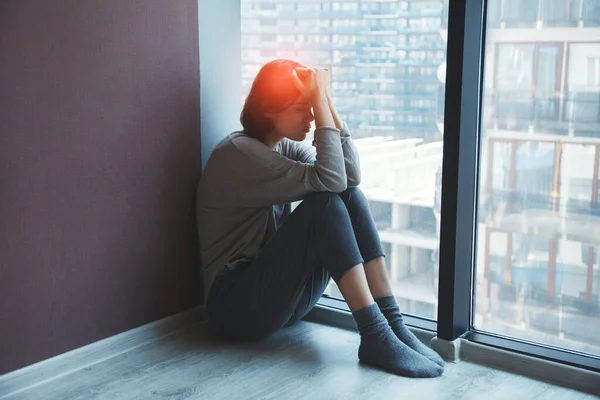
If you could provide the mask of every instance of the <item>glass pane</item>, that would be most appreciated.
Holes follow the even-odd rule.
[[[332,89],[337,109],[348,125],[361,156],[362,181],[361,188],[369,200],[384,246],[390,276],[402,311],[433,319],[437,318],[437,290],[444,96],[448,0],[381,2],[344,2],[329,0],[309,4],[301,0],[281,2],[242,0],[242,37],[243,101],[260,66],[275,58],[291,58],[308,65],[329,68],[332,73]],[[342,297],[332,282],[326,293],[331,296]]]
[[[569,45],[568,73],[565,93],[566,99],[563,113],[566,121],[576,125],[587,136],[594,136],[598,137],[598,131],[594,124],[598,122],[599,115],[600,91],[599,93],[600,81],[600,77],[596,77],[600,63],[600,43],[574,43]],[[596,60],[599,61],[597,65]]]
[[[600,195],[600,145],[596,147],[596,156],[595,162],[597,167],[595,168],[596,172],[596,180],[595,178],[596,186],[596,196],[594,199],[594,207],[596,211],[599,211]]]
[[[558,110],[558,102],[556,98],[556,92],[561,89],[557,85],[557,80],[559,64],[559,53],[560,49],[558,45],[546,46],[539,46],[538,55],[537,80],[536,91],[537,91],[535,101],[536,105],[535,112],[535,116],[536,120],[549,120],[553,124]]]
[[[534,77],[535,46],[531,44],[509,44],[502,43],[497,46],[497,69],[494,79],[497,90],[495,104],[497,108],[496,118],[501,126],[506,128],[525,127],[531,117],[533,102],[533,94],[532,90]]]
[[[489,0],[489,21],[507,22],[503,29],[489,28],[486,45],[485,92],[483,107],[479,208],[477,225],[476,274],[473,323],[475,329],[582,352],[600,354],[600,239],[599,177],[600,139],[600,87],[596,80],[596,60],[600,55],[600,34],[581,22],[570,28],[565,14],[564,21],[545,7],[531,8],[530,0],[511,0],[511,9],[520,11],[506,14],[506,0]],[[538,21],[535,37],[522,29],[533,20]],[[585,14],[577,19],[585,21]],[[584,40],[597,43],[579,43]]]

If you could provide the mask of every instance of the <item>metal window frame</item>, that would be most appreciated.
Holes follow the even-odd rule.
[[[472,300],[474,296],[473,273],[472,263],[475,258],[477,209],[479,140],[480,117],[483,82],[483,64],[485,40],[485,20],[486,2],[478,0],[453,0],[449,2],[447,59],[442,186],[438,310],[438,337],[445,340],[452,341],[464,335],[471,327]]]
[[[460,338],[493,347],[577,367],[600,373],[600,357],[565,349],[473,329],[472,322],[476,287],[473,282],[477,232],[477,198],[479,191],[479,168],[481,115],[484,83],[485,38],[486,34],[487,0],[449,0],[447,62],[445,101],[441,219],[440,236],[440,259],[437,322],[414,315],[405,315],[407,325],[431,331],[436,331],[439,338],[450,341]],[[350,312],[344,300],[324,296],[318,304],[322,308],[337,312]]]
[[[486,332],[475,329],[472,329],[463,336],[463,338],[472,342],[535,357],[546,360],[576,367],[595,372],[600,372],[600,357],[596,357],[588,354],[552,346],[511,337],[507,337],[490,332]]]
[[[473,315],[476,292],[473,277],[475,273],[477,234],[477,198],[479,191],[479,168],[481,117],[484,83],[486,22],[487,18],[487,0],[450,0],[449,7],[445,122],[442,188],[442,207],[438,305],[438,337],[447,340],[454,340],[460,337],[473,342],[540,358],[593,371],[600,372],[600,355],[597,356],[479,330],[473,327]]]

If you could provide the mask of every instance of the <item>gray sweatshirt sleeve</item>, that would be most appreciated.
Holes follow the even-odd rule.
[[[359,154],[350,135],[346,122],[343,122],[343,127],[341,140],[344,157],[344,160],[347,177],[347,187],[355,187],[361,184],[361,175]]]
[[[344,154],[339,130],[331,127],[320,127],[315,130],[315,144],[317,149],[315,159],[311,163],[293,160],[270,149],[256,139],[243,135],[233,138],[232,143],[239,155],[228,160],[223,160],[220,164],[224,165],[222,177],[228,178],[227,187],[235,189],[223,191],[220,200],[234,206],[264,206],[295,201],[302,199],[311,192],[343,192],[347,187],[347,177],[344,162]]]
[[[341,135],[341,140],[345,169],[347,177],[347,187],[355,187],[359,185],[361,181],[361,175],[359,154],[350,135],[346,122],[343,122],[343,129]],[[291,157],[299,161],[306,163],[310,163],[314,162],[316,155],[315,147],[309,147],[295,142],[291,142],[292,147]],[[315,146],[317,142],[313,141],[313,146]]]

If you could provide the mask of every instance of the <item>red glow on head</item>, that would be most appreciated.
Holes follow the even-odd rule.
[[[252,134],[268,131],[272,128],[270,121],[265,116],[266,113],[276,113],[285,109],[295,102],[301,94],[296,87],[292,78],[292,72],[298,67],[307,67],[300,63],[295,61],[281,59],[276,59],[265,64],[259,71],[253,82],[250,92],[247,96],[241,116],[241,122],[244,130]]]
[[[300,94],[292,79],[292,73],[296,67],[304,67],[303,65],[294,61],[278,59],[265,64],[258,73],[252,85],[251,93],[258,96],[261,103],[268,109],[275,112],[284,109],[297,100]]]

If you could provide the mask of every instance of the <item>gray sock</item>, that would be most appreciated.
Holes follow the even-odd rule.
[[[444,366],[444,361],[436,352],[422,343],[405,325],[397,303],[394,296],[392,295],[375,299],[381,311],[387,320],[397,338],[417,352],[442,367]]]
[[[358,354],[360,361],[381,368],[399,375],[411,377],[437,377],[443,373],[443,368],[414,351],[396,338],[376,303],[362,309],[352,312],[361,336],[361,342]]]

